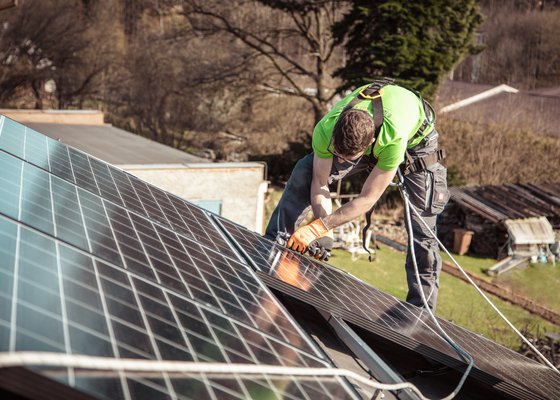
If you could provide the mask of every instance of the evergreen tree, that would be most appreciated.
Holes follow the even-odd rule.
[[[346,89],[371,81],[374,77],[387,76],[397,78],[398,82],[417,90],[429,98],[434,94],[439,82],[454,66],[468,50],[474,49],[471,43],[475,29],[482,20],[475,0],[433,0],[413,1],[391,0],[353,0],[351,9],[334,28],[335,35],[340,43],[344,42],[347,58],[346,65],[335,73],[345,81],[341,89]]]

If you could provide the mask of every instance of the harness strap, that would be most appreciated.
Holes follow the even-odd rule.
[[[411,173],[427,169],[430,166],[444,159],[446,155],[444,149],[441,149],[433,153],[413,160],[407,150],[406,155],[406,160],[404,164],[404,170],[403,175],[405,176]],[[375,205],[365,213],[366,224],[362,230],[362,246],[368,253],[368,258],[369,262],[372,262],[372,258],[371,253],[368,249],[366,242],[367,232],[370,228],[372,215],[374,211]]]
[[[436,163],[444,159],[446,155],[445,153],[445,149],[441,149],[433,153],[416,159],[412,162],[406,162],[403,174],[406,176],[411,173],[427,169],[427,168]]]
[[[388,79],[375,82],[365,88],[353,99],[350,102],[343,110],[343,112],[352,108],[361,101],[368,100],[372,102],[373,107],[374,133],[374,139],[377,139],[383,123],[384,114],[382,100],[381,98],[383,86],[393,83],[393,81]]]
[[[383,79],[377,80],[359,92],[358,96],[351,100],[342,112],[352,108],[361,101],[368,100],[372,101],[373,110],[374,130],[374,143],[378,136],[382,127],[384,118],[384,111],[381,96],[384,85],[394,84],[394,79],[388,78]],[[405,163],[405,170],[404,175],[424,169],[446,157],[442,149],[435,153],[435,161],[432,160],[433,155],[423,157],[415,160],[406,152],[407,160]],[[422,97],[418,92],[414,91],[420,99],[424,108],[425,116],[424,120],[421,125],[415,133],[408,141],[409,144],[419,137],[423,136],[427,128],[435,122],[435,112],[432,106],[426,101]],[[362,245],[368,254],[368,260],[372,262],[372,255],[366,244],[367,232],[371,224],[371,218],[374,211],[375,205],[365,214],[366,224],[362,231]],[[373,145],[372,147],[372,158],[373,156]]]

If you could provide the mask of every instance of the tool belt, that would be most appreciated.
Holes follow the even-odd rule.
[[[414,159],[407,153],[407,159],[403,165],[402,173],[405,175],[427,169],[432,165],[441,161],[446,157],[446,153],[444,149],[440,149],[433,153],[425,156]]]

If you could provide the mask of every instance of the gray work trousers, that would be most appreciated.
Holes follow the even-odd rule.
[[[297,162],[294,168],[279,202],[272,215],[266,230],[265,236],[274,241],[280,231],[292,235],[310,209],[310,192],[313,164],[313,154],[309,154]],[[449,198],[447,186],[447,169],[439,163],[435,163],[426,169],[408,174],[404,178],[404,184],[412,204],[432,231],[436,232],[436,217],[441,213]],[[442,263],[437,242],[415,214],[411,210],[411,222],[414,240],[414,247],[422,288],[431,309],[435,310],[439,286],[439,279]],[[329,179],[329,184],[362,171],[371,171],[375,165],[374,159],[364,156],[357,166],[353,166],[348,163],[340,163],[334,158]],[[407,276],[408,292],[406,301],[419,307],[424,307],[416,278],[410,248],[407,253],[405,267]],[[437,151],[437,131],[433,130],[419,145],[407,151],[412,159],[419,158]]]

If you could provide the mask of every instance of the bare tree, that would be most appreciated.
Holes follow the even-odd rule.
[[[94,82],[108,67],[111,62],[108,34],[112,30],[104,29],[91,29],[96,15],[86,15],[85,8],[81,1],[46,0],[39,2],[24,2],[16,8],[9,10],[5,23],[1,26],[0,47],[0,101],[5,102],[19,90],[30,90],[34,97],[35,108],[42,108],[47,94],[44,89],[46,83],[50,81],[50,88],[54,93],[54,104],[48,104],[59,108],[65,108],[80,102],[87,96],[92,95],[96,90]]]
[[[217,1],[185,0],[183,13],[197,32],[207,36],[224,33],[234,38],[260,60],[261,81],[256,82],[255,89],[304,99],[312,108],[316,122],[328,111],[329,102],[333,100],[337,84],[332,78],[332,71],[339,66],[342,58],[341,53],[335,45],[331,32],[332,25],[340,18],[342,13],[340,1],[311,1],[303,2],[281,1],[235,0],[226,3]]]
[[[502,83],[507,83],[523,89],[533,89],[539,87],[553,86],[560,84],[560,43],[557,39],[557,33],[560,29],[560,9],[556,1],[547,1],[521,0],[515,1],[487,1],[483,10],[486,17],[479,33],[479,42],[483,47],[483,51],[479,54],[467,58],[457,69],[454,74],[459,79],[476,82],[493,84]]]
[[[119,74],[112,82],[113,88],[104,100],[111,104],[111,117],[117,124],[171,146],[182,148],[187,131],[200,131],[211,132],[221,130],[226,125],[235,125],[230,121],[240,121],[240,115],[235,113],[243,103],[244,88],[236,85],[241,76],[246,76],[252,69],[253,57],[234,43],[231,38],[217,35],[211,38],[203,38],[193,32],[184,17],[174,12],[170,6],[165,13],[146,8],[142,22],[136,25],[134,35],[127,37],[127,48],[124,58],[126,62]]]

